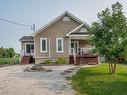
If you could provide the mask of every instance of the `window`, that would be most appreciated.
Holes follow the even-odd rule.
[[[40,38],[40,51],[43,52],[47,52],[47,38]]]
[[[56,38],[56,52],[63,52],[63,38]]]
[[[70,18],[66,16],[63,18],[63,21],[68,22],[66,21],[70,21]]]
[[[31,44],[27,43],[26,44],[25,48],[26,46],[26,53],[33,53],[34,51],[34,44],[30,43]]]
[[[87,32],[87,29],[85,28],[83,28],[79,31],[82,32]]]

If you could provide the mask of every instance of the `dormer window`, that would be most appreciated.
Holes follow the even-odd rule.
[[[66,21],[70,21],[70,18],[66,16],[63,18],[63,21],[68,22]]]
[[[87,29],[85,28],[83,28],[79,31],[82,32],[87,32]]]

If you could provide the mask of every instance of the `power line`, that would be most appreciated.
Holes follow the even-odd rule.
[[[32,27],[29,25],[23,24],[15,22],[2,18],[0,18],[0,20],[14,24],[27,27]]]
[[[35,24],[32,25],[32,26],[20,23],[19,23],[12,21],[2,18],[0,18],[0,20],[10,23],[18,25],[27,27],[31,27],[31,31],[32,29],[35,33]]]

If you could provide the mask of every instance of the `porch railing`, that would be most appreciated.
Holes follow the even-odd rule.
[[[90,54],[93,52],[91,50],[94,48],[81,48],[77,50],[76,50],[72,48],[71,50],[71,54],[69,55],[77,55]]]
[[[20,50],[20,55],[21,57],[26,56],[34,56],[34,52],[28,53],[25,52],[25,50]]]

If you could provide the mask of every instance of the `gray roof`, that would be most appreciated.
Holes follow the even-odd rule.
[[[20,41],[34,41],[34,37],[32,36],[23,36],[23,37],[18,40]]]

